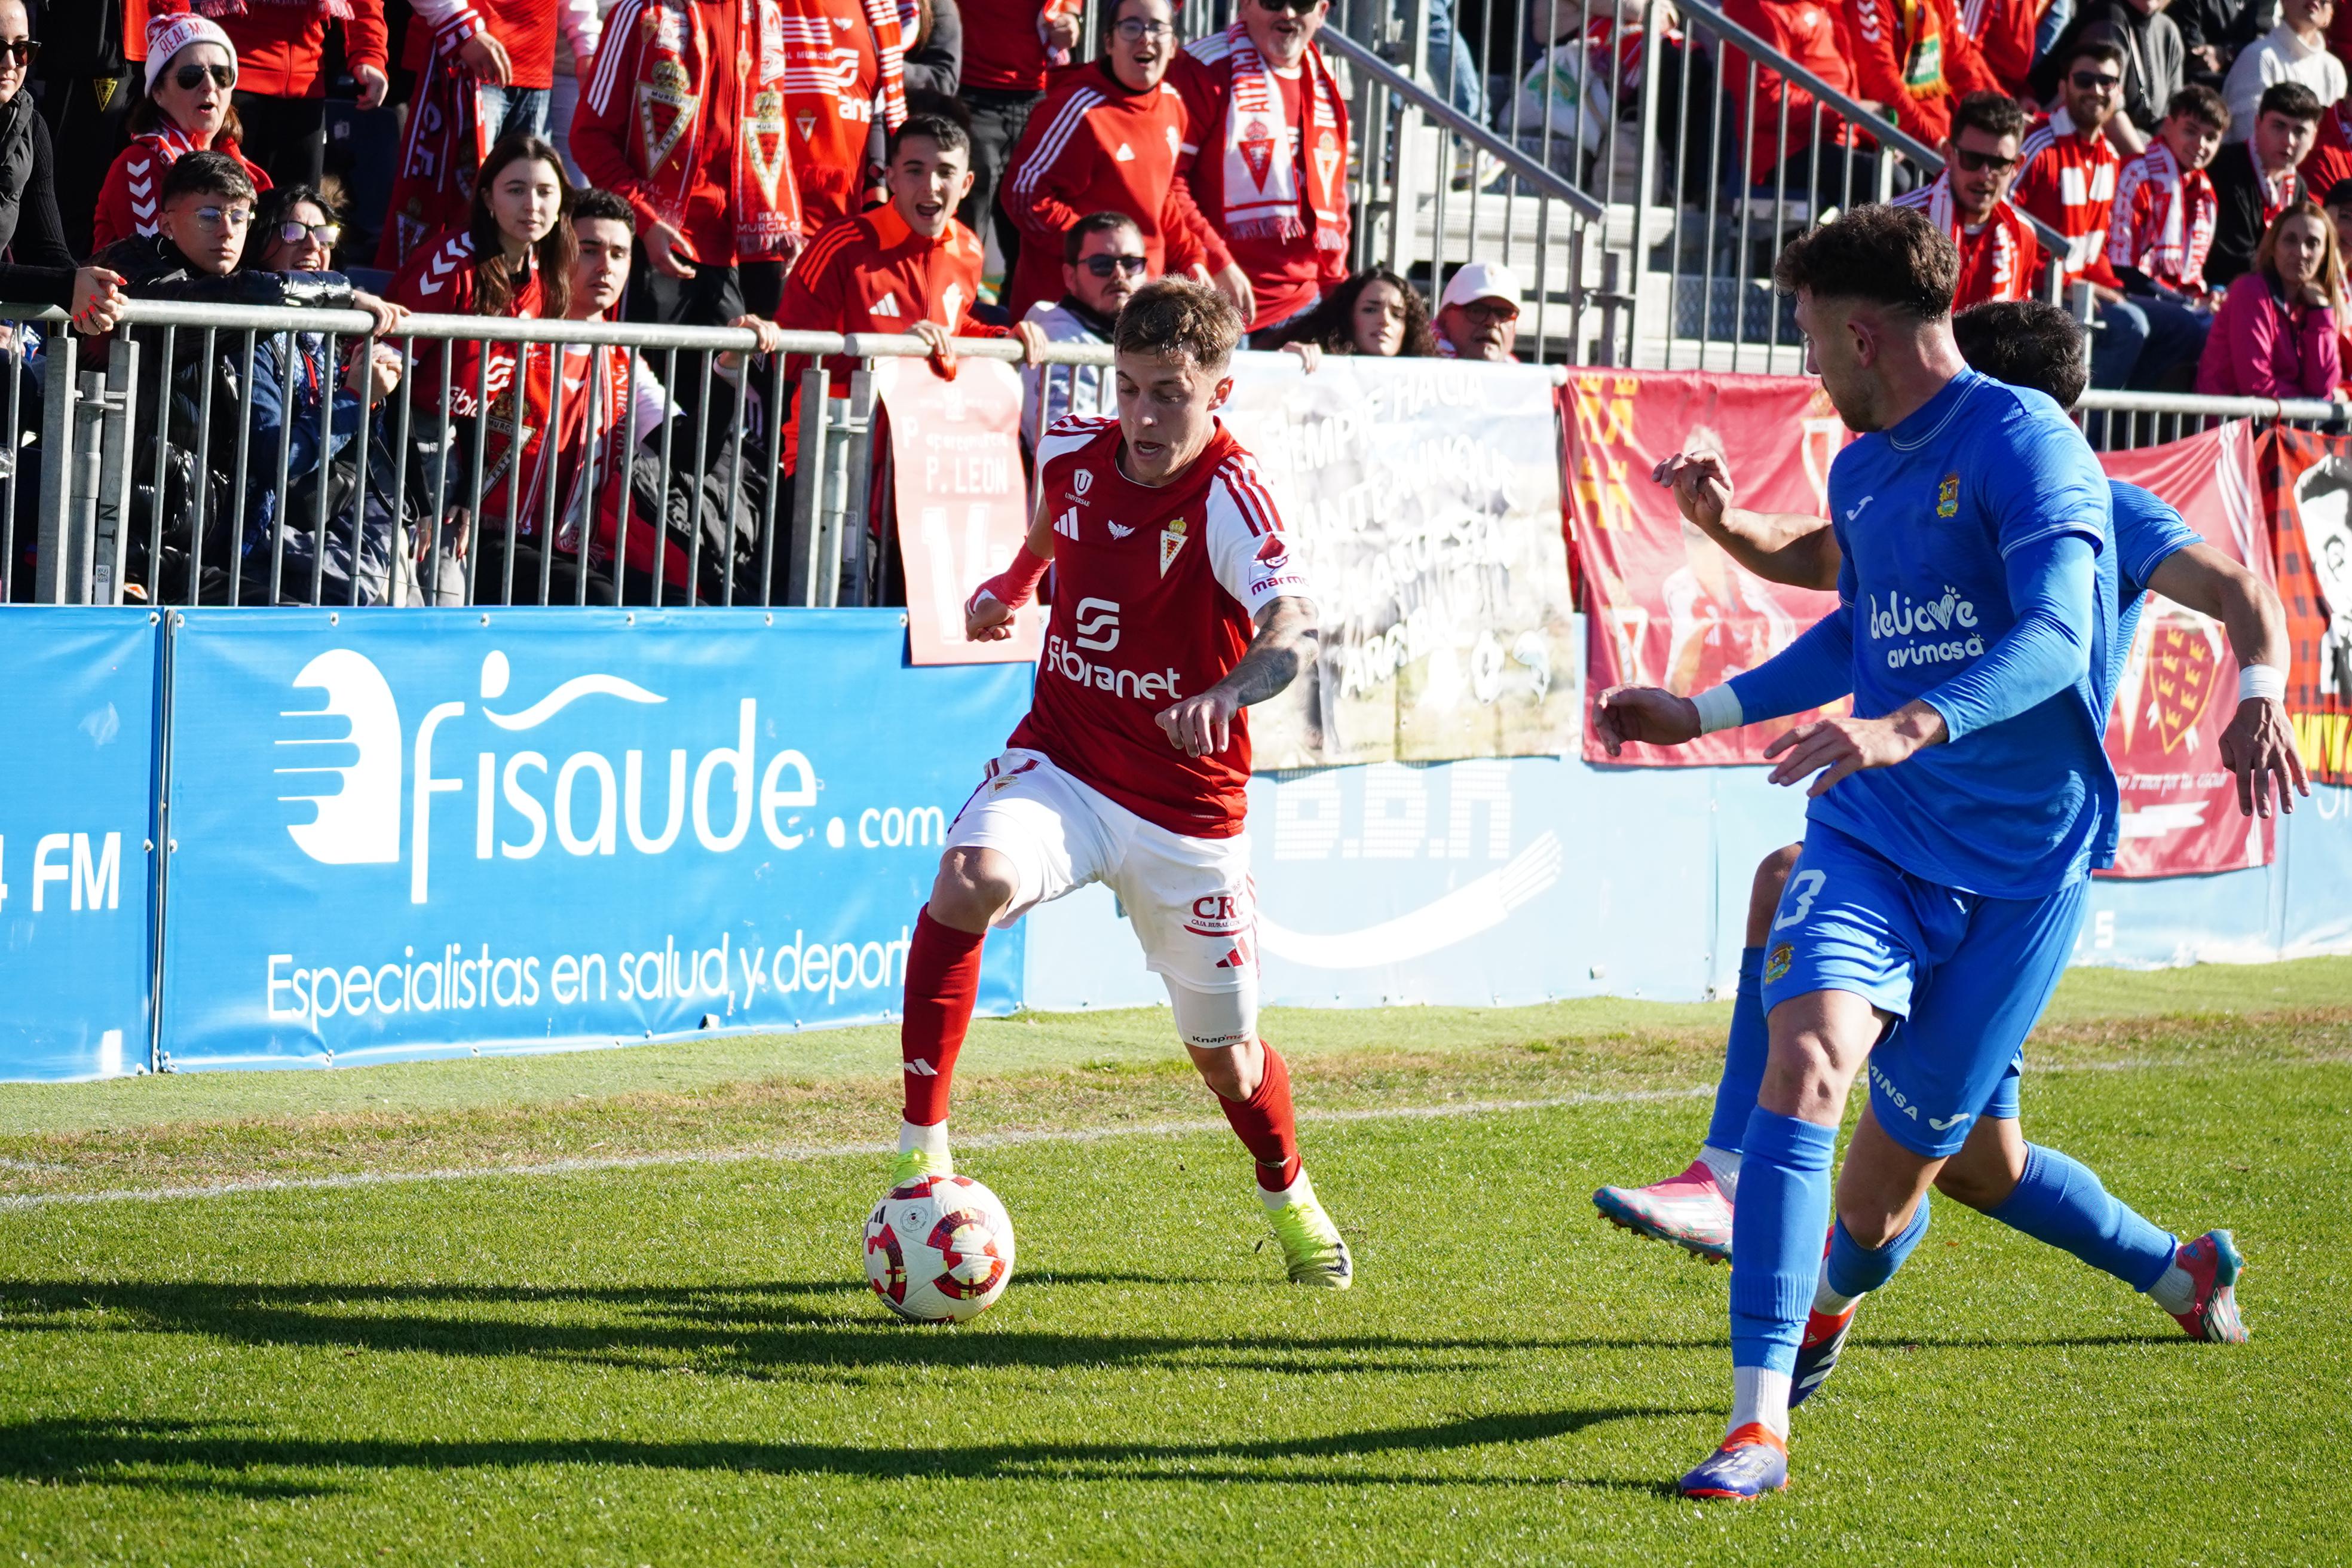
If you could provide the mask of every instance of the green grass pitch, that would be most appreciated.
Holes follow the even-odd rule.
[[[1243,1161],[1154,1014],[1013,1019],[975,1028],[959,1101],[961,1165],[1001,1194],[1019,1228],[1021,1271],[997,1308],[961,1330],[899,1326],[866,1292],[856,1244],[895,1124],[895,1047],[887,1030],[361,1070],[0,1089],[0,1562],[173,1563],[2339,1563],[2352,1559],[2343,1492],[2352,1388],[2352,960],[2262,968],[2072,976],[2031,1055],[2027,1132],[2090,1162],[2128,1202],[2182,1234],[2227,1224],[2247,1251],[2247,1347],[2198,1346],[2118,1283],[1948,1203],[1905,1273],[1864,1309],[1845,1364],[1797,1420],[1790,1493],[1749,1508],[1676,1501],[1670,1483],[1718,1436],[1728,1394],[1723,1272],[1604,1226],[1590,1190],[1679,1170],[1701,1132],[1726,1009],[1597,1003],[1508,1011],[1273,1015],[1268,1033],[1291,1047],[1310,1170],[1357,1251],[1357,1289],[1331,1297],[1284,1285]]]

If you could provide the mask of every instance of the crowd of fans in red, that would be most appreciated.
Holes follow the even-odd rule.
[[[1076,61],[1077,0],[0,0],[0,298],[67,308],[85,333],[110,330],[130,297],[355,304],[391,327],[408,310],[655,322],[922,335],[947,373],[952,336],[1015,336],[1031,361],[1045,341],[1106,341],[1119,303],[1149,276],[1185,273],[1213,284],[1240,309],[1257,343],[1318,352],[1511,359],[1524,288],[1507,267],[1480,260],[1454,271],[1436,310],[1393,272],[1348,273],[1351,129],[1345,93],[1317,42],[1328,0],[1234,0],[1232,25],[1180,47],[1169,0],[1097,0],[1096,58]],[[1939,149],[1945,171],[1900,196],[1948,226],[1962,254],[1961,305],[2036,292],[2052,264],[2095,299],[2095,384],[2273,395],[2328,395],[2345,374],[2343,226],[2352,226],[2352,128],[2326,0],[1727,0],[1726,13],[1829,86]],[[662,549],[591,514],[627,510],[628,444],[679,407],[636,357],[460,346],[450,363],[405,372],[413,405],[471,421],[476,461],[557,522],[545,537],[677,582]],[[1724,47],[1709,64],[1729,96],[1731,183],[1830,205],[1869,190],[1884,148],[1807,89]],[[251,374],[252,436],[295,471],[415,460],[371,451],[362,416],[401,383],[400,355],[279,342]],[[1496,120],[1524,145],[1530,101],[1580,82],[1586,114],[1633,102],[1650,45],[1624,6],[1553,0],[1526,16],[1541,59]],[[390,178],[349,214],[350,184],[326,176],[330,138],[391,138]],[[1108,398],[1099,374],[1031,375],[1031,424]],[[1450,90],[1484,109],[1484,82],[1444,5]],[[1676,90],[1695,100],[1694,45],[1670,26]],[[356,534],[349,558],[301,564],[383,582]],[[465,558],[414,563],[425,593]],[[499,395],[520,397],[530,416],[499,421]],[[329,115],[331,81],[362,113]],[[2050,256],[2028,215],[2063,239]]]
[[[2347,320],[2343,249],[2352,243],[2352,119],[2341,52],[2352,43],[2352,6],[2339,29],[2334,0],[1726,0],[1725,12],[1832,88],[1939,149],[1947,167],[1932,183],[1900,196],[1948,228],[1963,258],[1959,306],[2040,292],[2048,265],[2091,289],[2096,319],[2092,384],[2100,387],[2288,397],[2334,396],[2352,362],[2339,338]],[[1825,202],[1848,186],[1849,163],[1872,154],[1870,139],[1801,88],[1762,71],[1751,94],[1743,68],[1724,75],[1754,132],[1743,173],[1750,186],[1807,191]],[[2046,251],[2027,216],[2063,238]]]
[[[0,0],[0,300],[62,306],[91,338],[115,328],[130,298],[356,306],[390,331],[411,311],[748,327],[772,352],[786,330],[914,333],[952,374],[951,337],[1017,337],[1028,362],[1053,340],[1106,341],[1119,303],[1151,275],[1191,274],[1228,296],[1263,344],[1296,344],[1311,365],[1320,352],[1511,357],[1522,288],[1503,266],[1460,268],[1434,313],[1402,277],[1348,271],[1350,123],[1341,89],[1316,44],[1328,0],[1236,0],[1233,24],[1180,48],[1168,0],[1099,0],[1097,57],[1078,62],[1076,0]],[[175,451],[213,374],[226,408],[251,407],[251,429],[222,435],[252,475],[281,461],[295,480],[407,465],[436,494],[452,467],[507,483],[509,530],[410,559],[395,545],[408,519],[357,531],[345,556],[297,541],[295,569],[386,591],[406,571],[425,595],[474,591],[484,570],[565,592],[564,550],[680,586],[693,569],[656,531],[623,540],[633,440],[667,423],[680,403],[629,355],[458,342],[446,362],[348,346],[337,362],[312,338],[265,346],[253,368],[184,364],[143,403]],[[327,112],[336,79],[358,110],[397,111],[397,153],[380,197],[348,214],[351,182],[327,176],[329,139],[366,133],[369,119]],[[404,378],[415,408],[462,423],[467,445],[429,473],[408,453],[375,452],[372,416]],[[1102,376],[1031,374],[1031,426],[1074,405],[1108,403]],[[141,562],[141,581],[202,593],[211,543],[191,538],[173,559]],[[269,593],[288,544],[267,521],[244,542],[247,591]],[[175,508],[167,539],[181,526],[292,503],[254,494]],[[789,484],[797,451],[789,419],[772,468]],[[166,484],[138,504],[162,510],[178,494]],[[738,397],[729,363],[716,396]]]

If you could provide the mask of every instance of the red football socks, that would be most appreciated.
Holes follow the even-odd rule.
[[[1234,1100],[1218,1095],[1219,1104],[1231,1126],[1255,1160],[1258,1184],[1265,1192],[1282,1192],[1297,1180],[1300,1168],[1288,1072],[1285,1061],[1270,1044],[1261,1041],[1264,1058],[1264,1073],[1255,1091],[1247,1100]]]
[[[904,1065],[904,1121],[918,1126],[933,1126],[947,1120],[952,1068],[968,1030],[979,987],[984,935],[963,932],[934,921],[927,908],[919,914],[908,953],[901,1037]],[[1286,1088],[1282,1109],[1287,1125],[1288,1104]]]

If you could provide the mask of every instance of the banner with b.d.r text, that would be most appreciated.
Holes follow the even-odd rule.
[[[877,1020],[899,1008],[911,926],[936,872],[946,828],[1025,706],[1030,671],[1016,665],[908,668],[898,611],[189,611],[172,626],[169,810],[173,837],[165,885],[163,1047],[172,1067],[268,1066],[428,1055],[437,1050],[625,1042],[708,1027],[781,1027]],[[993,939],[982,1007],[1013,1005],[1018,938]]]
[[[1570,523],[1590,588],[1589,672],[1595,692],[1618,685],[1648,685],[1688,696],[1764,663],[1835,605],[1834,595],[1770,584],[1742,568],[1679,512],[1674,492],[1651,479],[1656,463],[1675,452],[1713,453],[1729,469],[1738,506],[1826,518],[1828,473],[1849,434],[1816,382],[1765,376],[1577,369],[1559,393]],[[1645,765],[1718,765],[1762,761],[1762,747],[1800,717],[1721,731],[1676,748],[1629,745],[1612,759],[1588,731],[1587,760]]]

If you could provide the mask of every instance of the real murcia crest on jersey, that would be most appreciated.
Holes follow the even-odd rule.
[[[1179,517],[1171,521],[1160,534],[1160,569],[1163,577],[1188,538],[1185,520]]]

